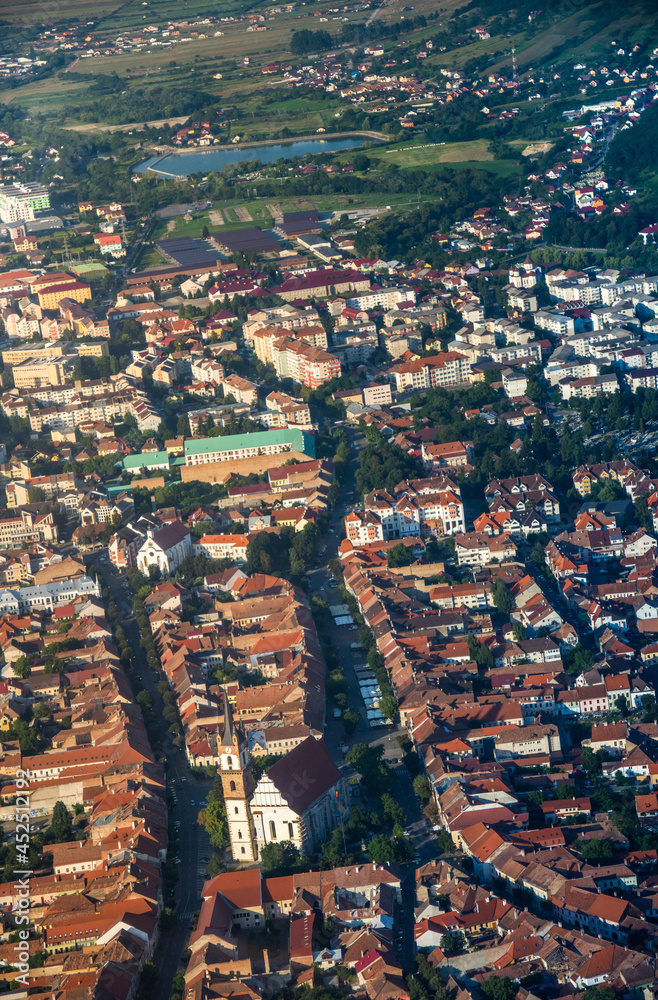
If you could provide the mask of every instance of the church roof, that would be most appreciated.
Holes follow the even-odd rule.
[[[271,780],[292,811],[299,815],[303,814],[308,807],[342,779],[342,775],[333,762],[324,741],[310,736],[269,768],[267,778]]]

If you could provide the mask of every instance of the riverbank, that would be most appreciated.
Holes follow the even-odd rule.
[[[250,159],[266,164],[271,164],[283,159],[340,152],[350,149],[360,149],[367,140],[379,144],[390,137],[375,131],[360,131],[301,136],[279,140],[265,140],[197,148],[187,148],[152,146],[149,151],[154,155],[132,167],[134,173],[152,172],[159,176],[177,179],[185,179],[196,173],[219,172],[229,165],[234,166]]]
[[[210,153],[220,151],[240,150],[311,141],[324,142],[339,139],[359,137],[379,142],[386,142],[391,141],[391,136],[382,132],[368,130],[364,131],[358,130],[346,132],[335,132],[320,134],[313,134],[239,143],[224,145],[213,145],[209,147],[189,147],[183,148],[175,146],[153,145],[145,145],[143,149],[147,152],[152,151],[152,156],[181,155],[196,153]]]

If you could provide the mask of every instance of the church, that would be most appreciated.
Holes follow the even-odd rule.
[[[245,737],[240,728],[235,725],[230,704],[226,700],[223,732],[221,737],[220,772],[224,794],[231,850],[235,860],[244,863],[256,861],[263,845],[271,842],[292,841],[303,856],[315,853],[342,821],[348,810],[347,789],[345,779],[332,761],[324,740],[310,736],[275,763],[255,784]]]

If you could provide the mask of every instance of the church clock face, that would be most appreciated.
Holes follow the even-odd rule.
[[[232,751],[232,747],[225,747],[224,750],[225,754],[229,756],[231,755]]]

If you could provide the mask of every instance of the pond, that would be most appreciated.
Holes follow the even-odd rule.
[[[296,140],[257,146],[216,149],[201,149],[183,153],[174,153],[148,159],[134,168],[134,172],[142,173],[148,170],[167,176],[184,177],[200,172],[221,171],[224,167],[244,161],[258,160],[263,163],[274,163],[280,158],[288,159],[309,154],[332,153],[338,151],[362,146],[364,139],[360,137],[344,137]]]

